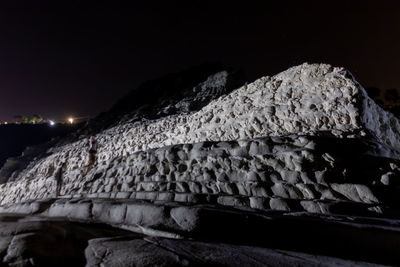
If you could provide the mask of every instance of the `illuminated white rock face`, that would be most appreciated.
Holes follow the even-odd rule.
[[[87,194],[138,191],[136,183],[140,182],[140,176],[132,177],[132,169],[120,166],[132,163],[136,169],[145,168],[168,168],[170,182],[183,172],[173,163],[164,164],[165,156],[157,155],[150,165],[142,166],[137,157],[145,158],[146,154],[136,152],[180,144],[190,144],[208,141],[218,142],[249,139],[272,136],[319,136],[339,138],[355,138],[364,136],[380,142],[387,153],[383,156],[398,157],[394,151],[400,147],[399,122],[393,115],[382,110],[367,96],[365,91],[346,70],[323,64],[304,64],[290,69],[272,77],[263,77],[211,102],[199,111],[193,113],[173,115],[156,120],[146,120],[123,123],[94,136],[99,144],[96,166],[87,173],[89,137],[68,145],[53,148],[49,150],[50,155],[42,159],[31,162],[29,166],[15,177],[16,182],[11,182],[1,186],[0,191],[2,198],[1,203],[16,202],[27,199],[48,197],[54,194],[54,174],[63,161],[67,162],[67,169],[64,175],[64,194]],[[214,173],[228,172],[220,163],[208,162],[217,169]],[[199,145],[198,156],[195,147],[191,149],[191,160],[200,161],[195,157],[203,155]],[[370,195],[368,199],[375,203],[379,201],[366,189]],[[217,185],[214,194],[225,193]],[[233,146],[226,150],[234,157]],[[225,175],[228,182],[237,176]],[[275,194],[281,186],[270,189]],[[128,177],[134,180],[119,183]],[[290,153],[278,150],[270,153]],[[152,179],[143,182],[158,183]],[[189,171],[186,180],[191,180]],[[155,186],[154,191],[160,191],[159,187]],[[339,185],[334,188],[342,190]],[[156,171],[150,170],[148,175]],[[160,172],[159,176],[167,175]],[[95,189],[92,184],[97,183]]]
[[[206,265],[288,265],[324,265],[328,263],[366,266],[368,263],[283,251],[280,244],[288,243],[293,250],[314,252],[317,244],[326,244],[326,255],[350,256],[351,248],[358,247],[371,262],[398,266],[398,226],[400,195],[398,191],[400,183],[399,121],[391,114],[384,111],[368,98],[364,90],[346,70],[323,64],[305,64],[289,69],[273,77],[264,77],[210,103],[197,112],[189,113],[192,100],[208,101],[211,90],[223,90],[227,82],[228,72],[217,73],[195,88],[201,92],[194,98],[186,98],[176,104],[181,113],[154,120],[126,121],[127,114],[119,125],[97,134],[98,150],[96,163],[89,169],[89,136],[83,136],[80,141],[50,148],[45,155],[33,160],[23,168],[25,161],[44,147],[26,150],[27,157],[8,162],[8,171],[18,169],[11,178],[15,181],[0,184],[0,259],[5,264],[41,264],[50,247],[62,247],[42,265],[83,265],[85,258],[87,266],[113,265],[156,265],[161,263],[169,266]],[[67,165],[62,174],[61,196],[55,199],[56,185],[55,176],[64,161]],[[244,246],[225,244],[234,241],[252,240],[252,244]],[[162,115],[170,114],[170,105],[167,110],[156,110]],[[273,250],[262,248],[264,243],[268,247],[278,244]]]
[[[400,148],[399,121],[391,114],[382,110],[368,97],[365,91],[351,76],[346,70],[323,64],[305,64],[289,69],[273,77],[264,77],[212,102],[199,111],[191,114],[169,116],[158,120],[126,123],[108,130],[96,136],[100,143],[101,153],[104,158],[170,145],[185,143],[193,143],[205,141],[224,141],[244,139],[267,136],[279,136],[291,134],[302,135],[317,135],[341,137],[357,137],[369,135],[396,149]],[[72,149],[72,156],[80,151],[72,148],[62,148],[65,153]],[[76,147],[82,147],[88,140],[84,140]]]

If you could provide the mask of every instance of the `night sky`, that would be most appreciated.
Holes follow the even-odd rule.
[[[216,61],[244,69],[250,81],[265,75],[272,75],[291,66],[305,62],[323,62],[348,68],[365,87],[400,88],[400,1],[198,1],[144,1],[134,4],[140,1],[70,1],[13,0],[0,2],[0,120],[11,120],[16,114],[29,115],[39,113],[46,118],[61,120],[68,116],[93,116],[108,109],[116,100],[146,80],[208,61]]]

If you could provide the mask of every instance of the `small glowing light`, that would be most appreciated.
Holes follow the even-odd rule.
[[[54,126],[55,124],[55,122],[51,120],[50,119],[49,124],[50,126]]]
[[[7,123],[9,122],[4,122],[5,125],[9,124]]]
[[[73,124],[74,120],[73,118],[68,118],[68,122],[71,124]]]

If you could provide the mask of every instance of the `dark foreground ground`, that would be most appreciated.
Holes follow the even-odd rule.
[[[391,219],[310,214],[306,213],[288,213],[272,211],[255,212],[241,209],[230,209],[207,205],[184,206],[173,202],[161,204],[125,199],[49,199],[12,205],[0,208],[0,266],[160,266],[379,266],[383,265],[398,266],[400,262],[398,257],[399,237],[399,221]]]

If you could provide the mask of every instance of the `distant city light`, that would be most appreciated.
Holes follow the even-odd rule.
[[[74,122],[74,120],[71,116],[71,118],[68,118],[68,122],[71,124],[75,123]]]
[[[55,122],[51,120],[49,120],[49,124],[50,126],[54,126],[55,124]]]
[[[9,122],[4,122],[5,125],[9,124],[7,123]]]

